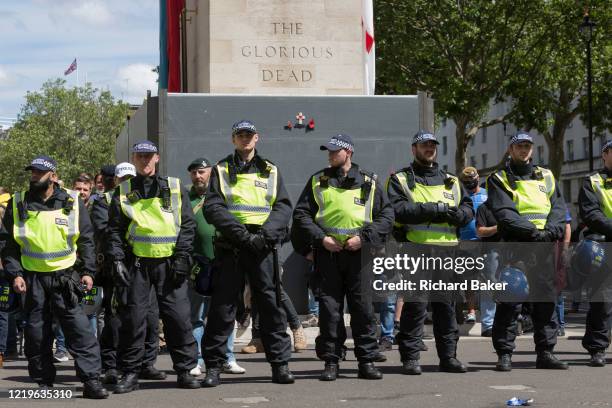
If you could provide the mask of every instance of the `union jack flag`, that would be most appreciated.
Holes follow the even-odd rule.
[[[76,70],[77,68],[77,62],[76,57],[73,62],[70,65],[67,70],[65,70],[64,74],[65,76],[70,74]]]

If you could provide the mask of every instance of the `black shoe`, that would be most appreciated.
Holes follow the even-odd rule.
[[[592,367],[604,367],[606,364],[605,352],[600,351],[598,352],[593,352],[591,355],[590,361],[589,365]]]
[[[177,374],[177,387],[185,389],[196,389],[201,387],[200,382],[192,375],[187,371],[185,371]]]
[[[420,351],[427,351],[429,350],[427,345],[422,341],[421,340],[419,346],[418,346]]]
[[[154,366],[148,366],[144,368],[143,368],[139,374],[139,379],[152,380],[162,380],[166,379],[167,375],[165,372],[157,370]]]
[[[55,387],[54,386],[52,382],[39,382],[38,384],[39,388],[43,389],[47,389]]]
[[[120,375],[119,371],[115,369],[107,369],[101,381],[104,384],[113,384],[113,385],[118,383]]]
[[[403,361],[402,366],[402,371],[401,369],[402,374],[409,375],[420,375],[422,374],[422,370],[418,360],[405,360],[407,361]]]
[[[562,326],[560,326],[558,330],[557,335],[559,337],[564,337],[566,335],[565,330],[566,329]]]
[[[205,377],[201,384],[202,387],[209,388],[218,386],[220,383],[220,375],[222,368],[220,367],[213,367],[208,369],[207,367]]]
[[[569,368],[568,363],[560,360],[550,351],[545,351],[538,354],[536,361],[536,368],[541,369],[554,369],[565,370]]]
[[[279,384],[294,384],[295,380],[294,376],[289,369],[287,364],[282,365],[272,366],[272,382]]]
[[[115,388],[114,393],[119,394],[128,393],[135,390],[139,389],[138,377],[138,373],[125,373],[120,380]]]
[[[379,346],[379,351],[382,352],[388,351],[392,350],[393,342],[393,340],[389,337],[384,337],[380,339]]]
[[[85,382],[83,392],[83,398],[94,399],[104,399],[108,398],[109,394],[107,390],[104,387],[98,379],[92,379]]]
[[[481,337],[486,337],[491,338],[492,336],[492,329],[487,329],[481,332]]]
[[[331,362],[326,362],[325,365],[324,369],[321,374],[319,378],[320,381],[334,381],[337,379],[338,371],[339,367],[337,363]]]
[[[373,363],[369,362],[367,363],[359,363],[358,368],[358,378],[365,379],[374,380],[378,380],[383,378],[382,372],[375,367]]]
[[[497,371],[506,372],[512,371],[512,367],[511,354],[502,354],[498,356],[498,361],[495,367],[496,372]]]
[[[459,373],[463,373],[467,372],[467,367],[463,364],[456,358],[449,358],[440,361],[439,368],[440,372]]]
[[[382,353],[378,351],[377,351],[375,355],[373,356],[372,361],[375,362],[385,362],[387,361],[387,357]]]

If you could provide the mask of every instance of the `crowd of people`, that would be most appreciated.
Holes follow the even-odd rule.
[[[192,184],[187,190],[177,178],[157,174],[158,145],[146,139],[131,146],[131,162],[103,166],[95,177],[81,172],[68,188],[60,179],[56,161],[46,155],[34,158],[25,170],[31,172],[29,189],[11,194],[0,188],[2,282],[8,293],[0,317],[0,360],[14,357],[22,332],[30,377],[43,388],[54,386],[55,362],[67,361],[70,353],[87,398],[108,398],[107,385],[113,384],[115,393],[127,393],[139,388],[139,379],[164,380],[168,374],[154,367],[161,346],[170,354],[179,387],[189,389],[219,386],[222,374],[244,374],[234,354],[235,331],[252,323],[252,338],[242,353],[265,352],[275,383],[290,384],[296,381],[288,366],[292,353],[308,348],[303,326],[320,329],[315,342],[316,356],[325,363],[319,380],[335,381],[346,354],[345,304],[349,313],[359,378],[377,380],[384,376],[374,363],[387,360],[383,353],[398,345],[404,375],[421,375],[420,353],[428,349],[423,341],[425,321],[431,320],[441,372],[466,373],[468,368],[457,358],[458,322],[474,323],[480,310],[481,336],[490,337],[498,357],[496,370],[510,372],[516,336],[527,329],[534,332],[537,369],[568,369],[553,353],[558,335],[564,335],[564,298],[555,292],[555,301],[525,303],[500,301],[487,293],[466,292],[465,311],[448,295],[422,298],[392,294],[376,301],[362,287],[363,246],[383,247],[390,239],[405,244],[423,244],[442,251],[464,241],[503,242],[570,242],[572,221],[551,170],[532,165],[533,139],[521,131],[510,140],[507,164],[489,176],[485,185],[474,167],[464,168],[458,177],[439,168],[436,162],[438,140],[434,134],[420,130],[412,139],[413,163],[389,176],[386,182],[352,161],[356,146],[350,136],[339,133],[319,148],[328,154],[329,166],[309,176],[294,207],[285,187],[280,169],[256,150],[259,135],[253,122],[245,120],[233,124],[231,135],[234,152],[215,163],[202,156],[185,165]],[[606,241],[612,238],[612,192],[605,181],[612,168],[612,144],[603,147],[604,169],[586,179],[578,203],[587,239]],[[310,263],[308,317],[302,322],[283,286],[278,249],[287,242]],[[604,366],[612,308],[608,302],[591,302],[583,344],[591,356],[591,366]],[[504,260],[492,250],[486,275],[495,281]],[[538,258],[534,271],[551,261]]]

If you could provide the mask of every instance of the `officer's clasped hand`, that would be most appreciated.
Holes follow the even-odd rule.
[[[126,287],[129,286],[129,272],[125,264],[121,261],[114,261],[112,271],[113,269],[113,279],[116,286]]]
[[[535,243],[536,242],[552,242],[552,235],[549,231],[543,230],[538,230],[534,238]]]
[[[252,251],[257,253],[263,251],[266,247],[266,241],[262,233],[258,233],[254,234],[250,234],[248,241],[248,248]]]
[[[190,274],[191,270],[191,263],[188,257],[177,257],[173,260],[172,267],[172,279],[175,286],[179,287],[186,281]]]
[[[462,213],[458,208],[454,206],[449,206],[446,215],[449,223],[453,225],[459,225],[461,221],[462,217]]]

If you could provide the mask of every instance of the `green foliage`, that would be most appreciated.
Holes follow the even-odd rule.
[[[26,187],[29,179],[29,174],[22,169],[37,155],[43,154],[53,157],[58,163],[58,175],[69,187],[74,178],[81,172],[96,173],[102,165],[114,162],[115,140],[123,125],[127,112],[127,104],[115,100],[109,92],[96,89],[87,84],[83,87],[66,88],[64,79],[48,80],[38,92],[28,92],[17,121],[5,140],[0,141],[0,184],[13,190]]]

